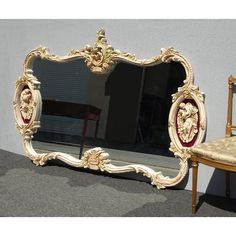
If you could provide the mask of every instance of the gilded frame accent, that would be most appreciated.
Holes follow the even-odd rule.
[[[171,47],[166,49],[161,49],[161,54],[150,59],[139,60],[134,54],[119,51],[108,45],[105,35],[105,31],[102,29],[97,32],[96,42],[94,46],[87,46],[80,50],[71,50],[67,56],[58,56],[50,53],[46,47],[40,46],[28,53],[24,61],[23,68],[23,74],[16,82],[16,87],[13,104],[16,126],[22,136],[24,148],[27,156],[32,160],[34,164],[41,166],[46,164],[50,159],[58,159],[74,167],[88,168],[94,170],[105,171],[111,173],[139,172],[151,179],[151,184],[155,185],[158,189],[176,185],[183,179],[188,171],[189,148],[184,147],[179,141],[176,131],[176,116],[181,102],[187,99],[192,99],[197,106],[200,116],[200,127],[197,138],[194,144],[202,143],[206,129],[206,120],[205,109],[203,104],[204,100],[203,94],[199,91],[198,87],[193,84],[193,72],[192,67],[185,57]],[[66,153],[58,152],[44,153],[40,154],[35,151],[32,145],[33,134],[37,132],[37,130],[40,126],[40,120],[42,105],[42,100],[40,92],[40,83],[33,74],[32,67],[33,63],[36,58],[62,63],[72,61],[79,58],[83,58],[89,69],[94,73],[102,74],[108,72],[116,62],[122,61],[132,63],[132,64],[146,67],[162,63],[167,63],[174,61],[181,63],[185,70],[186,74],[186,78],[183,86],[178,89],[177,93],[173,94],[172,105],[169,115],[169,132],[171,140],[170,149],[179,160],[180,169],[178,175],[173,178],[167,176],[163,176],[162,172],[157,172],[150,168],[144,165],[136,164],[121,166],[114,166],[108,158],[109,154],[102,149],[98,147],[89,150],[85,152],[80,160]],[[33,112],[30,121],[25,124],[22,120],[20,109],[20,97],[24,88],[30,89],[32,96]]]

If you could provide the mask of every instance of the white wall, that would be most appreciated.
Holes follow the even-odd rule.
[[[208,123],[207,136],[207,140],[224,136],[227,106],[227,77],[231,74],[236,74],[236,45],[235,41],[236,37],[236,20],[0,20],[0,118],[1,122],[0,129],[0,149],[22,154],[24,153],[21,143],[20,136],[15,128],[12,107],[12,100],[14,92],[14,84],[22,72],[22,66],[25,55],[32,49],[39,45],[47,46],[54,53],[58,55],[63,55],[69,52],[70,49],[80,49],[86,44],[94,44],[96,31],[101,27],[105,27],[108,41],[114,48],[134,53],[140,58],[149,58],[160,53],[160,48],[165,47],[172,46],[180,52],[189,60],[193,67],[195,78],[195,82],[206,95],[206,106]],[[200,166],[199,175],[199,191],[222,195],[224,180],[220,172],[208,167]],[[191,170],[189,178],[186,188],[191,189]],[[234,191],[234,197],[236,197],[236,191]]]

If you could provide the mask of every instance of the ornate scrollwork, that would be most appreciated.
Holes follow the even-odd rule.
[[[37,166],[42,166],[46,165],[47,162],[51,160],[56,159],[57,156],[56,155],[46,154],[47,155],[43,155],[41,156],[36,158],[32,157],[31,159],[33,163]]]
[[[87,45],[84,49],[80,50],[73,50],[72,49],[68,56],[83,56],[85,59],[85,61],[92,72],[97,73],[105,73],[109,71],[116,62],[115,63],[116,56],[120,57],[121,56],[127,59],[133,60],[137,60],[136,59],[135,55],[128,53],[123,53],[118,50],[114,50],[112,46],[107,44],[107,40],[105,36],[105,31],[104,29],[100,29],[97,33],[96,42],[94,46]]]
[[[26,124],[27,123],[31,120],[32,117],[35,104],[33,100],[32,94],[29,88],[26,88],[22,90],[20,97],[20,110],[22,118]]]
[[[56,159],[60,160],[74,167],[86,168],[114,173],[122,173],[135,171],[137,173],[141,173],[151,179],[151,183],[159,188],[163,188],[176,185],[184,178],[188,170],[189,149],[182,146],[177,135],[176,122],[176,116],[178,112],[179,133],[183,142],[188,142],[193,139],[193,135],[196,134],[195,125],[197,121],[196,114],[192,113],[191,122],[186,114],[189,104],[183,101],[186,99],[193,99],[197,105],[195,111],[198,110],[200,127],[196,143],[201,142],[206,129],[205,111],[203,105],[204,96],[193,83],[193,72],[190,63],[177,51],[171,47],[166,49],[161,49],[160,55],[147,60],[140,60],[133,54],[116,50],[110,45],[108,45],[105,35],[105,31],[102,29],[97,32],[96,41],[94,46],[86,46],[80,50],[71,50],[69,54],[64,56],[58,56],[51,54],[46,47],[40,46],[33,50],[26,56],[23,67],[23,75],[16,82],[16,89],[13,103],[16,125],[22,136],[24,147],[28,157],[37,165],[45,165],[49,160]],[[161,172],[157,172],[150,168],[144,165],[135,164],[123,166],[113,166],[108,158],[109,154],[100,148],[94,148],[86,151],[81,159],[76,158],[68,154],[59,152],[43,153],[37,153],[32,146],[32,139],[34,134],[40,126],[40,121],[42,102],[40,91],[40,82],[33,75],[32,67],[33,63],[36,58],[62,63],[72,61],[80,58],[84,60],[90,70],[94,73],[107,73],[112,67],[116,63],[120,61],[127,62],[136,65],[146,67],[163,63],[168,63],[172,61],[178,61],[184,67],[186,74],[184,84],[173,96],[172,100],[173,104],[169,116],[169,132],[171,140],[171,145],[170,149],[180,161],[180,169],[178,175],[172,179],[167,176],[163,176]],[[22,122],[22,117],[27,121],[29,122]]]
[[[40,83],[37,78],[33,76],[32,71],[33,70],[27,69],[24,73],[19,79],[16,83],[16,89],[14,98],[13,103],[14,112],[16,123],[17,128],[23,136],[24,139],[31,141],[33,135],[37,130],[40,126],[39,116],[40,116],[41,105],[39,89],[40,87]]]
[[[182,58],[178,56],[180,55],[179,52],[172,47],[169,48],[162,48],[161,51],[161,61],[167,63],[171,62],[172,61],[180,61],[181,59]]]
[[[182,87],[178,88],[178,92],[172,95],[172,102],[174,103],[180,96],[184,96],[184,98],[187,98],[193,94],[197,97],[199,101],[204,102],[204,97],[202,92],[198,90],[200,89],[199,88],[193,84],[187,84],[187,87],[186,85]]]
[[[188,149],[181,148],[183,149],[181,149],[176,146],[176,143],[175,145],[172,141],[170,144],[170,146],[169,150],[173,152],[176,157],[180,157],[181,161],[180,159],[180,165],[181,167],[182,163],[187,163],[187,160],[191,157],[190,152],[190,150]]]
[[[99,170],[104,171],[105,169],[105,165],[110,163],[110,160],[106,158],[110,157],[109,156],[109,154],[105,152],[102,148],[97,147],[89,150],[85,152],[82,158],[83,166],[84,168],[88,168],[94,170]]]

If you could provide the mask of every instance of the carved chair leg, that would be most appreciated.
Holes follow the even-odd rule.
[[[196,212],[196,206],[197,190],[197,184],[198,168],[198,163],[196,159],[196,157],[192,157],[192,214],[195,214]]]
[[[230,173],[231,172],[227,171],[225,173],[225,179],[226,183],[225,192],[226,198],[230,198]]]

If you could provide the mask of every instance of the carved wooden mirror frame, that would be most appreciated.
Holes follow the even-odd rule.
[[[194,145],[202,142],[206,129],[206,120],[205,109],[203,104],[204,100],[203,94],[199,91],[198,87],[193,84],[193,72],[190,63],[178,52],[172,48],[162,49],[160,55],[147,60],[140,60],[135,55],[115,50],[108,44],[105,35],[105,31],[102,29],[97,32],[96,42],[94,46],[87,46],[80,50],[72,50],[67,56],[57,56],[49,53],[48,49],[41,46],[30,52],[26,57],[23,66],[23,74],[16,82],[16,87],[13,104],[16,125],[22,136],[24,148],[27,155],[36,165],[45,165],[49,160],[58,159],[74,167],[88,168],[94,170],[106,171],[110,173],[139,172],[151,179],[151,184],[156,185],[158,189],[176,185],[183,179],[188,171],[189,148]],[[136,164],[121,166],[114,166],[108,158],[109,154],[102,149],[97,147],[89,150],[85,152],[80,160],[68,154],[60,152],[41,153],[37,153],[34,149],[31,142],[34,134],[40,126],[40,121],[42,106],[42,100],[40,92],[40,83],[33,73],[32,69],[35,58],[39,58],[60,63],[72,61],[80,58],[85,59],[85,62],[92,72],[97,73],[105,73],[109,71],[115,63],[121,61],[130,63],[140,66],[150,66],[173,61],[181,63],[185,70],[186,74],[186,78],[182,87],[180,87],[176,93],[172,95],[172,105],[169,114],[168,128],[171,141],[170,145],[170,149],[179,160],[180,169],[177,177],[171,178],[144,165]]]

